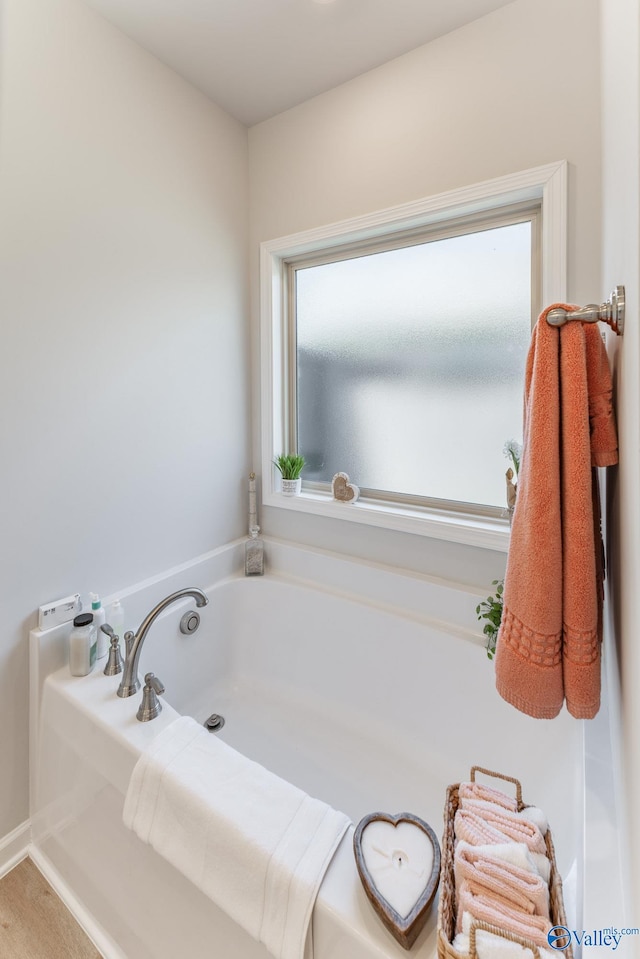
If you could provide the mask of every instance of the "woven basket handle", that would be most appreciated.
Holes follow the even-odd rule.
[[[513,777],[509,776],[478,766],[472,766],[470,774],[470,780],[475,783],[475,774],[477,772],[509,782],[516,786],[516,798],[518,810],[521,810],[525,807],[522,799],[522,789],[520,781]]]
[[[538,946],[531,940],[483,921],[477,920],[473,920],[469,932],[469,959],[478,959],[476,949],[476,934],[477,930],[483,930],[502,938],[516,943],[531,950],[535,959],[541,959]]]

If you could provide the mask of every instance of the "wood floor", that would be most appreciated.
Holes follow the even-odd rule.
[[[0,959],[101,959],[100,954],[31,860],[26,858],[0,880]]]

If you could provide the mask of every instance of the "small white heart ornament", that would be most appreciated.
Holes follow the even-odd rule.
[[[359,487],[354,484],[350,483],[348,473],[340,472],[334,475],[332,482],[332,494],[335,501],[349,503],[355,502],[358,498],[360,493]]]
[[[436,835],[428,824],[412,813],[402,813],[395,816],[379,812],[364,817],[357,826],[354,836],[354,853],[359,874],[366,894],[383,923],[405,949],[410,949],[424,925],[439,882],[440,866],[440,847]]]

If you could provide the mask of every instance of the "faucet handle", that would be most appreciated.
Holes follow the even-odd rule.
[[[163,684],[151,671],[145,675],[145,684],[143,689],[142,700],[136,715],[137,719],[142,722],[150,721],[158,716],[163,707],[157,697],[166,691]]]
[[[145,673],[145,688],[150,687],[154,690],[156,694],[161,695],[165,692],[165,688],[162,682],[153,672]]]
[[[104,670],[104,674],[108,676],[118,675],[123,669],[123,661],[120,651],[119,638],[109,626],[109,631],[107,634],[111,636],[111,645],[107,664]]]
[[[105,623],[100,626],[101,631],[102,631],[111,638],[115,635],[112,627],[107,623]]]

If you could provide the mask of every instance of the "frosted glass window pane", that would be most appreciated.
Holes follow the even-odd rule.
[[[526,222],[296,270],[298,450],[307,457],[306,480],[330,482],[336,472],[345,470],[359,487],[500,507],[505,506],[505,440],[521,441],[523,376],[531,324],[531,224]]]

